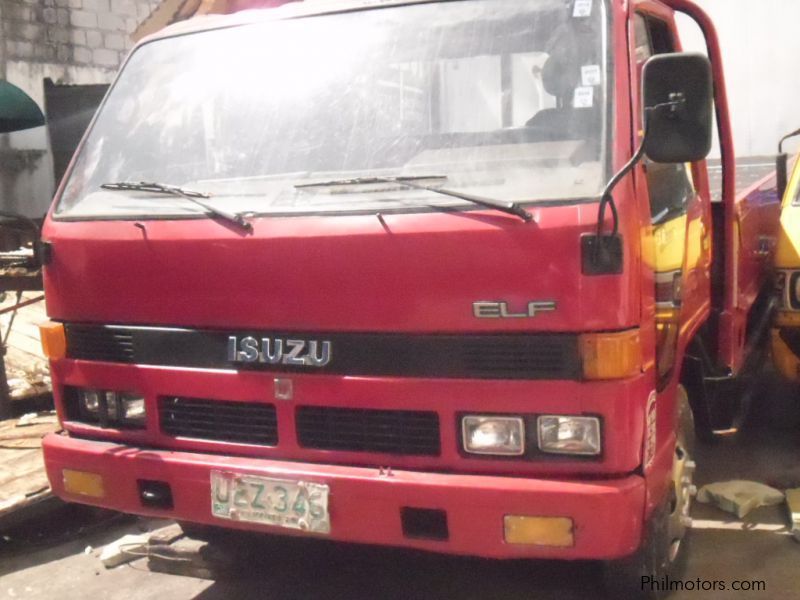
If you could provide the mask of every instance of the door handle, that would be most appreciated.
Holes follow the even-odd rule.
[[[752,253],[755,258],[760,259],[764,259],[772,257],[772,238],[767,236],[763,236],[758,238],[758,245],[756,249]]]

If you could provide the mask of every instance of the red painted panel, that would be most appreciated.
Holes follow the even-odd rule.
[[[350,542],[412,547],[436,552],[502,558],[613,559],[631,554],[641,541],[644,481],[636,475],[618,479],[590,481],[552,480],[394,471],[390,478],[373,469],[229,457],[205,454],[142,450],[111,443],[76,440],[52,434],[43,443],[48,475],[55,493],[66,500],[97,505],[129,513],[166,517],[241,529],[253,529],[289,535],[305,535],[291,531],[219,519],[211,517],[209,472],[213,469],[258,476],[323,483],[330,486],[331,535],[321,537]],[[509,515],[571,517],[574,522],[575,546],[564,548],[506,544],[503,539],[503,517]],[[399,510],[405,506],[446,510],[449,535],[448,541],[411,539],[403,535]],[[62,479],[63,468],[82,469],[102,475],[107,496],[102,499],[66,494]],[[174,510],[158,510],[141,506],[136,479],[159,480],[170,484],[174,500]]]
[[[208,327],[252,327],[304,331],[445,332],[488,331],[578,331],[627,328],[638,324],[638,302],[626,277],[581,277],[580,235],[593,229],[597,205],[534,209],[536,220],[527,224],[514,217],[490,213],[384,215],[385,227],[374,215],[254,219],[254,235],[245,235],[210,219],[170,221],[47,222],[43,237],[53,244],[53,261],[45,270],[48,314],[54,319],[87,322]],[[536,300],[557,301],[558,310],[529,319],[476,319],[471,305],[478,301],[506,301],[514,309]]]

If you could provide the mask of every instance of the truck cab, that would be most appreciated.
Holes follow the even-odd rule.
[[[783,198],[780,220],[780,228],[775,258],[777,311],[771,334],[773,361],[778,371],[790,381],[800,381],[800,257],[797,244],[800,231],[800,170],[796,161]]]
[[[719,45],[710,18],[687,0],[625,2],[620,0],[463,0],[435,2],[308,2],[179,24],[141,42],[126,61],[69,168],[44,225],[48,322],[42,329],[63,433],[44,440],[46,467],[55,493],[67,500],[204,525],[497,558],[593,559],[607,561],[609,586],[650,597],[640,577],[658,577],[676,562],[688,526],[694,430],[714,430],[714,382],[735,377],[747,363],[748,342],[758,338],[757,299],[770,283],[767,264],[750,261],[749,240],[775,232],[768,191],[758,201],[734,194],[735,166]],[[723,156],[723,201],[713,206],[703,143],[691,143],[710,123],[715,109]],[[689,13],[705,31],[710,58],[681,54],[674,11]]]

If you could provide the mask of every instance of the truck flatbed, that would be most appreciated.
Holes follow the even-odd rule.
[[[744,158],[737,160],[737,176],[736,193],[737,197],[741,195],[754,185],[775,171],[775,161],[773,156],[760,156]],[[709,159],[708,164],[709,177],[712,191],[712,202],[721,202],[722,170],[719,159]]]

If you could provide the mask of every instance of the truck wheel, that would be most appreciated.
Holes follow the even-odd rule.
[[[629,557],[606,563],[603,574],[605,586],[610,598],[629,600],[656,600],[666,597],[668,590],[663,589],[668,576],[679,576],[685,565],[690,520],[689,512],[695,489],[692,483],[694,464],[691,460],[694,436],[693,416],[684,387],[678,386],[678,429],[670,488],[667,498],[653,513],[646,524],[643,542],[639,550]]]
[[[643,543],[634,554],[626,558],[607,562],[603,570],[604,584],[608,599],[631,600],[658,600],[665,596],[657,586],[648,585],[649,582],[661,582],[669,570],[668,513],[666,504],[654,512],[646,525]]]
[[[697,490],[693,483],[694,473],[696,466],[693,460],[694,454],[695,429],[693,414],[685,388],[679,384],[677,394],[677,403],[678,407],[676,441],[669,501],[669,520],[668,533],[670,541],[669,559],[671,564],[675,564],[680,558],[685,558],[687,552],[681,552],[681,545],[685,542],[691,523],[690,511],[692,500]]]

